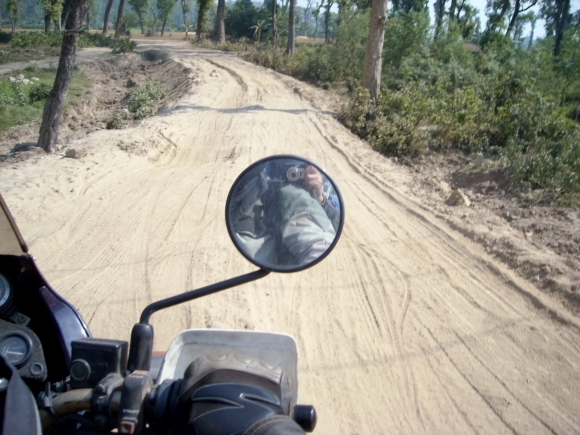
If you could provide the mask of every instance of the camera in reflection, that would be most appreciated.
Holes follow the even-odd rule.
[[[289,168],[288,168],[286,172],[286,177],[290,182],[294,182],[304,178],[304,167],[293,166]]]

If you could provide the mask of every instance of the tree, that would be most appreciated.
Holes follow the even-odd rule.
[[[43,5],[45,13],[45,31],[46,33],[50,32],[52,21],[53,20],[60,22],[62,14],[63,8],[63,0],[43,0]],[[59,31],[60,29],[60,23],[59,25]]]
[[[128,3],[134,10],[138,17],[141,29],[141,33],[145,35],[145,27],[144,22],[151,0],[129,0]]]
[[[334,2],[334,0],[326,0],[325,10],[324,14],[325,34],[325,41],[326,43],[330,43],[330,31],[329,33],[330,25],[330,19],[331,17],[330,10]]]
[[[437,40],[440,38],[442,30],[443,25],[443,21],[445,13],[445,6],[446,0],[435,0],[434,6],[436,26],[434,39]]]
[[[209,9],[211,0],[198,0],[198,15],[196,31],[197,38],[198,40],[202,38],[206,31],[207,13]]]
[[[98,5],[96,1],[97,0],[89,0],[89,4],[88,9],[86,15],[86,28],[87,32],[90,31],[91,25],[92,23],[95,19],[98,13]],[[67,19],[70,12],[70,0],[69,0],[65,3],[65,7],[68,3],[68,10],[66,13]]]
[[[538,17],[532,10],[531,15],[532,13],[531,28],[528,45],[527,49],[530,50],[532,46],[534,38],[535,27],[538,19]]]
[[[189,20],[188,17],[192,9],[191,6],[190,0],[180,0],[181,7],[183,15],[183,19],[186,35],[186,39],[190,38],[188,36],[190,28],[192,24]]]
[[[319,4],[312,12],[313,15],[315,19],[315,28],[313,37],[315,41],[316,40],[318,25],[318,20],[320,12],[323,2],[323,0],[321,0]]]
[[[368,89],[373,102],[377,100],[380,90],[380,85],[382,66],[382,54],[384,39],[384,29],[387,16],[387,0],[374,0],[371,9],[369,36],[367,42],[363,69],[362,86]]]
[[[262,42],[261,41],[261,36],[264,30],[267,26],[265,20],[259,20],[257,24],[251,27],[254,31],[254,36],[255,36],[258,43]]]
[[[555,24],[556,40],[554,50],[554,56],[557,57],[561,54],[562,44],[564,38],[564,34],[568,27],[570,20],[570,0],[555,0],[556,5]]]
[[[570,8],[570,0],[544,0],[542,3],[541,12],[541,16],[545,21],[546,36],[551,37],[555,35],[556,39],[553,53],[556,58],[560,54],[565,31],[568,29],[571,19]]]
[[[229,10],[225,21],[225,25],[228,29],[228,33],[235,38],[239,38],[244,37],[249,39],[254,37],[256,33],[256,24],[265,21],[269,18],[269,11],[265,8],[256,8],[251,0],[237,0]]]
[[[266,0],[263,5],[268,9],[270,13],[271,23],[271,38],[272,42],[277,41],[279,37],[277,22],[277,0]]]
[[[290,0],[289,18],[288,31],[288,40],[286,52],[287,55],[292,56],[295,50],[295,27],[296,15],[295,17],[296,9],[296,0]]]
[[[176,4],[178,0],[157,0],[157,8],[159,12],[159,17],[162,21],[161,37],[163,35],[167,20]]]
[[[225,0],[218,0],[217,15],[216,20],[217,24],[215,32],[215,39],[218,43],[223,44],[226,42],[225,33]]]
[[[121,35],[123,31],[123,17],[125,2],[125,0],[120,0],[119,5],[118,11],[117,18],[115,33],[114,37],[118,39]]]
[[[305,9],[304,10],[304,16],[302,28],[303,34],[303,36],[307,36],[308,25],[309,19],[310,21],[310,16],[312,9],[312,1],[314,0],[307,0],[307,5]]]
[[[60,20],[61,22],[66,23],[70,9],[71,0],[64,0],[62,11],[62,14]]]
[[[107,34],[108,33],[109,19],[114,0],[108,0],[108,1],[105,12],[104,19],[103,30],[103,34]]]
[[[19,18],[20,12],[20,5],[19,0],[8,0],[7,3],[7,10],[11,25],[12,33],[16,32],[15,31],[16,25]]]
[[[525,0],[515,0],[515,4],[513,8],[512,16],[508,25],[506,32],[506,36],[509,36],[512,31],[516,25],[519,15],[523,12],[528,10],[537,4],[537,0],[531,0],[528,6],[525,5]]]
[[[49,153],[53,152],[55,143],[57,143],[62,114],[73,72],[75,63],[76,51],[81,31],[82,22],[89,5],[89,0],[72,0],[70,12],[66,22],[59,62],[54,85],[47,99],[43,114],[42,122],[40,127],[38,145]]]
[[[150,7],[150,8],[147,15],[144,20],[145,22],[145,27],[147,30],[147,34],[151,34],[153,36],[157,35],[156,34],[157,27],[158,15],[157,11],[152,7]]]

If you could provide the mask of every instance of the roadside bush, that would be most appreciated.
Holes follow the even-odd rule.
[[[128,105],[129,111],[133,113],[134,119],[140,119],[152,115],[154,112],[155,105],[165,96],[165,92],[157,82],[150,79],[142,86],[138,87],[130,93]]]
[[[35,102],[44,100],[48,97],[53,87],[45,83],[37,83],[32,86],[29,93],[29,99],[31,104]]]
[[[30,46],[46,46],[57,47],[62,45],[62,33],[58,32],[52,32],[48,33],[40,32],[20,32],[14,34],[10,43],[12,47],[24,48]]]
[[[40,32],[21,32],[11,35],[10,43],[13,48],[25,48],[31,46],[41,46],[58,47],[62,45],[63,34],[57,31],[48,33]],[[103,35],[102,33],[83,33],[79,39],[79,47],[110,47],[114,39],[110,36]]]
[[[25,91],[25,86],[23,81],[21,80],[16,80],[11,82],[11,84],[13,91],[15,95],[15,104],[18,105],[25,105],[27,102],[27,97]]]
[[[413,116],[409,107],[415,104],[415,99],[412,92],[399,91],[390,93],[383,93],[377,105],[371,102],[369,91],[359,86],[348,105],[343,108],[339,116],[340,120],[356,134],[367,139],[376,150],[384,154],[398,156],[419,156],[425,152],[429,143],[429,132],[425,125],[421,110],[412,111]]]
[[[79,39],[79,47],[83,48],[86,47],[110,47],[113,40],[112,36],[108,36],[101,33],[83,33]]]
[[[4,43],[4,44],[8,43],[12,40],[13,34],[11,33],[4,32],[0,31],[0,43]]]
[[[137,46],[136,42],[133,41],[128,38],[116,38],[111,41],[110,45],[112,52],[116,54],[129,52],[133,52]]]

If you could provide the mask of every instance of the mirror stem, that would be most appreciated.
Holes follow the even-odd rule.
[[[153,350],[153,328],[149,323],[151,315],[160,310],[208,295],[236,286],[250,282],[264,277],[270,273],[270,271],[263,269],[256,271],[208,286],[158,301],[147,306],[143,311],[140,318],[140,323],[135,324],[132,331],[127,370],[130,372],[137,370],[150,370],[152,350]]]
[[[196,299],[208,295],[259,279],[264,277],[271,272],[267,270],[261,269],[260,270],[243,275],[227,280],[181,294],[155,302],[147,306],[143,311],[140,318],[140,324],[149,324],[151,315],[160,310],[166,308]]]

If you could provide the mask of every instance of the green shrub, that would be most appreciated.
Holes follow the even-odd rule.
[[[126,124],[126,121],[122,114],[118,112],[115,112],[112,117],[112,118],[107,124],[107,129],[121,129],[125,128]]]
[[[110,47],[113,40],[111,36],[104,35],[103,33],[83,33],[79,39],[79,47],[83,48],[86,47]]]
[[[136,43],[128,38],[118,38],[112,40],[110,46],[114,54],[130,52],[134,51],[137,45]]]
[[[129,111],[133,113],[134,119],[140,119],[152,115],[154,112],[155,105],[165,96],[165,92],[157,82],[150,79],[148,79],[145,85],[138,87],[130,93],[128,105]]]
[[[12,33],[4,32],[0,31],[0,43],[5,43],[3,44],[9,43],[11,42],[13,35]]]
[[[44,100],[48,97],[53,87],[45,83],[35,83],[31,88],[29,94],[29,100],[31,104],[35,102]]]
[[[44,46],[57,47],[62,45],[63,34],[60,32],[52,32],[48,33],[40,32],[21,32],[14,34],[10,43],[12,47],[25,48],[29,46]]]
[[[13,81],[12,80],[11,84],[13,91],[15,95],[15,103],[18,105],[24,105],[27,103],[27,99],[25,91],[25,86],[23,81],[18,79]]]

